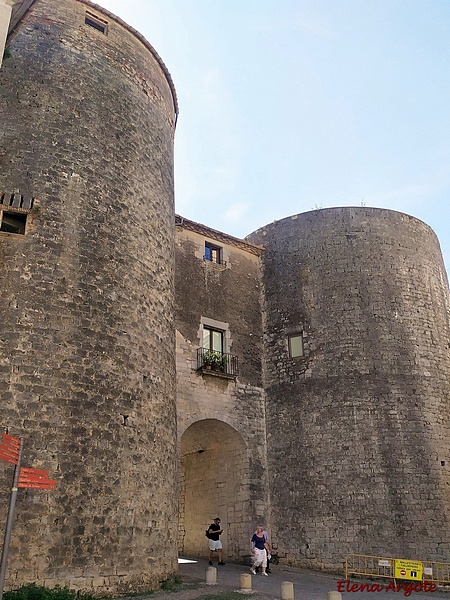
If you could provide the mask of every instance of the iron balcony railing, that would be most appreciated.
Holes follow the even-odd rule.
[[[221,374],[234,377],[238,375],[238,361],[237,357],[230,354],[210,350],[203,348],[198,348],[197,353],[197,370],[201,370],[202,372],[206,372],[210,371],[220,375]]]

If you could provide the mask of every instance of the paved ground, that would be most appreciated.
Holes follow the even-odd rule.
[[[252,586],[255,593],[250,598],[281,599],[281,585],[283,581],[293,582],[295,600],[327,600],[328,592],[337,591],[337,581],[344,579],[344,577],[278,565],[271,565],[272,572],[267,578],[259,574],[252,576]],[[220,567],[215,564],[217,571],[217,585],[207,585],[199,587],[194,590],[187,590],[183,597],[177,597],[184,592],[175,593],[173,600],[191,600],[207,594],[212,594],[227,590],[240,590],[240,574],[249,572],[249,568],[242,565],[228,564]],[[436,600],[441,599],[450,600],[450,594],[445,590],[439,589],[433,593],[420,592],[405,596],[404,590],[397,592],[384,590],[377,592],[350,592],[342,591],[342,600],[403,600],[407,598],[421,600]],[[206,560],[199,559],[194,562],[180,562],[179,567],[179,573],[185,582],[190,582],[194,583],[205,582],[205,576],[208,565]],[[371,585],[377,583],[381,586],[388,586],[390,581],[379,580],[367,582]],[[364,580],[354,579],[352,583],[363,584]]]

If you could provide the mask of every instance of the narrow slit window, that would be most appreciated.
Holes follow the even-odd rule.
[[[303,334],[296,334],[294,335],[290,335],[288,339],[289,353],[289,357],[294,358],[304,356],[303,338]]]
[[[104,34],[106,34],[108,22],[93,14],[86,11],[85,18],[85,24],[99,31]]]
[[[0,216],[1,220],[0,228],[0,232],[18,234],[25,235],[27,214],[4,211]]]

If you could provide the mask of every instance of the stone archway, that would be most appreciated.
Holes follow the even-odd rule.
[[[249,512],[249,485],[248,478],[249,468],[247,450],[244,440],[238,432],[226,423],[215,419],[206,419],[192,424],[183,434],[181,440],[181,459],[179,549],[180,555],[192,557],[207,557],[209,551],[205,530],[215,517],[219,516],[224,531],[221,537],[224,549],[225,560],[240,561],[245,553],[247,537],[246,524]]]

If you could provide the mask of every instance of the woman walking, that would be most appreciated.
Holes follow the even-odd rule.
[[[252,574],[256,574],[255,568],[261,565],[262,569],[262,576],[268,576],[266,571],[267,565],[267,554],[271,552],[267,539],[263,532],[263,525],[257,525],[256,530],[251,539],[251,551],[253,555],[253,562],[250,570]]]

